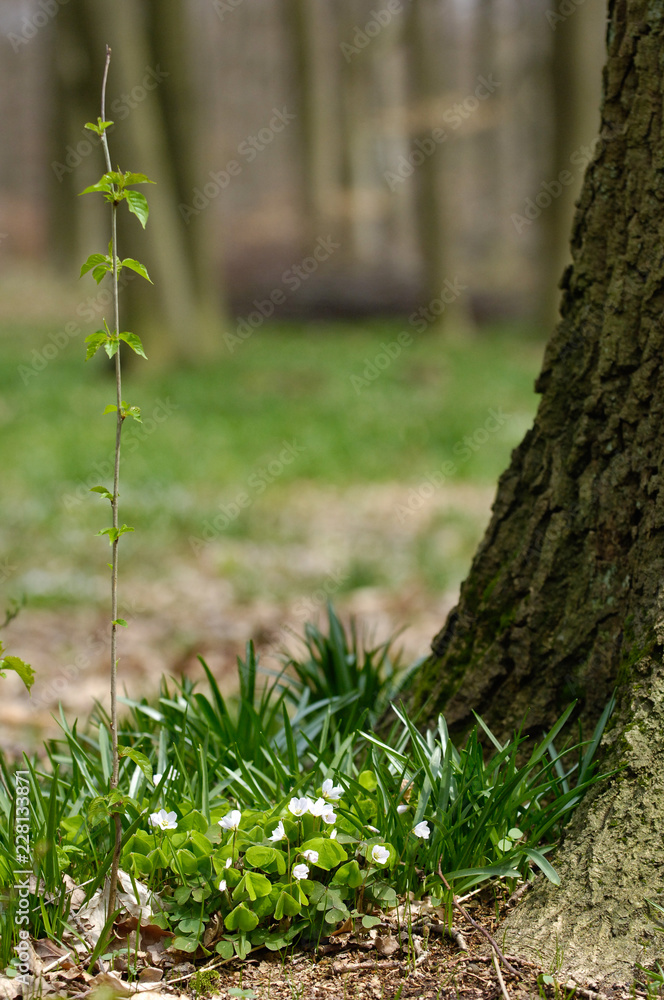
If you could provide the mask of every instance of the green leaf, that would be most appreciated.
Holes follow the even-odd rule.
[[[141,340],[139,336],[130,332],[121,332],[119,335],[120,340],[124,341],[137,354],[147,359],[147,355],[145,354]]]
[[[33,668],[28,664],[16,656],[8,656],[0,660],[0,676],[5,677],[4,671],[8,669],[17,673],[25,685],[29,692],[34,682],[35,676]]]
[[[179,867],[185,875],[193,875],[197,873],[198,869],[198,860],[194,854],[186,849],[182,848],[176,851],[176,854]],[[179,870],[173,865],[171,865],[174,871]]]
[[[364,877],[360,869],[357,861],[353,859],[339,868],[335,873],[333,877],[333,883],[346,884],[353,888],[359,887],[364,881]]]
[[[128,627],[128,625],[127,621],[121,618],[120,618],[113,620],[111,624],[114,625],[118,625],[124,627]]]
[[[367,790],[371,792],[375,791],[377,787],[377,781],[375,773],[370,770],[364,770],[359,774],[358,779],[360,785]]]
[[[232,897],[234,901],[246,899],[247,895],[251,901],[255,901],[257,898],[269,895],[272,885],[267,877],[257,872],[247,871],[242,878],[233,892]]]
[[[112,121],[104,121],[98,116],[97,124],[91,123],[86,123],[83,128],[93,131],[101,137],[107,128],[114,124]]]
[[[100,180],[95,184],[88,187],[78,194],[81,195],[88,193],[108,192],[112,191],[113,184],[108,174],[104,174]]]
[[[128,857],[129,857],[134,875],[141,877],[149,877],[152,873],[153,869],[152,860],[144,855],[137,853],[130,853]]]
[[[229,940],[223,940],[218,942],[215,949],[218,954],[226,961],[230,960],[234,954],[233,942]]]
[[[112,412],[117,412],[117,406],[114,404],[108,404],[105,408],[103,412],[103,415],[105,415]]]
[[[145,174],[130,172],[126,172],[123,177],[123,184],[128,185],[146,183],[152,184],[156,183],[148,178]]]
[[[177,950],[191,953],[197,950],[199,943],[198,937],[186,937],[176,936],[171,943],[171,947]]]
[[[108,263],[112,267],[111,259],[107,256],[99,253],[96,253],[89,256],[86,261],[82,266],[80,272],[80,278],[86,273],[96,267],[104,263]]]
[[[118,746],[118,754],[120,758],[128,758],[134,762],[141,770],[148,780],[152,781],[153,774],[151,764],[147,756],[141,752],[131,747]],[[122,619],[117,619],[125,624]]]
[[[274,913],[275,920],[281,920],[284,916],[293,917],[301,911],[301,904],[296,900],[286,891],[282,891],[277,900]]]
[[[108,535],[110,544],[117,540],[121,535],[127,532],[133,532],[135,529],[124,524],[119,528],[111,527],[100,530],[95,534],[98,536]]]
[[[532,848],[523,847],[522,850],[554,885],[560,885],[560,878],[557,872],[540,851]]]
[[[369,929],[380,924],[382,921],[380,917],[369,915],[364,915],[362,918],[362,927]]]
[[[127,258],[121,261],[121,267],[127,267],[137,273],[151,283],[152,282],[144,265],[132,258]]]
[[[180,920],[177,926],[177,930],[184,935],[198,934],[201,929],[201,921],[197,918],[186,917]]]
[[[192,810],[184,816],[179,823],[180,830],[196,831],[203,834],[207,832],[209,825],[202,813],[196,810]]]
[[[345,909],[332,908],[327,910],[324,916],[326,923],[335,924],[348,918],[348,911]]]
[[[119,348],[119,339],[114,336],[110,337],[112,338],[107,338],[104,348],[108,356],[111,360],[117,352]]]
[[[228,930],[240,930],[246,932],[253,930],[258,924],[259,920],[257,916],[253,913],[242,903],[241,903],[225,917],[224,923]]]
[[[102,486],[97,486],[89,489],[90,492],[94,492],[99,494],[108,499],[112,502],[114,498],[112,493],[109,490]]]
[[[328,838],[316,837],[305,842],[300,849],[300,851],[311,850],[318,852],[318,859],[316,866],[328,871],[336,867],[347,860],[347,855],[345,850],[337,840],[332,840]]]
[[[245,861],[253,868],[258,868],[281,875],[285,873],[287,865],[284,853],[268,846],[255,845],[248,848],[245,854]]]
[[[148,218],[149,210],[147,200],[142,193],[131,190],[126,192],[126,198],[130,212],[136,215],[144,229]]]

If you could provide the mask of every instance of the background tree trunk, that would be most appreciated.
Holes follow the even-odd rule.
[[[143,172],[157,183],[146,192],[150,205],[150,219],[145,232],[123,212],[119,218],[121,255],[134,256],[146,264],[156,288],[137,288],[138,282],[129,283],[124,292],[124,325],[141,332],[148,354],[190,360],[214,356],[222,351],[223,281],[221,273],[211,273],[206,233],[209,222],[205,210],[191,218],[188,227],[178,209],[178,203],[190,204],[193,185],[205,185],[188,122],[195,113],[189,86],[184,87],[190,65],[184,13],[177,4],[169,14],[128,2],[119,18],[114,7],[85,0],[74,0],[56,19],[59,40],[72,51],[86,52],[85,58],[56,60],[59,75],[56,99],[64,134],[55,140],[62,146],[90,135],[82,131],[85,121],[95,121],[98,113],[106,43],[113,49],[107,96],[107,116],[116,123],[110,141],[112,159],[124,168]],[[81,191],[83,176],[98,179],[104,168],[100,151],[93,150],[80,169],[62,176],[58,201],[70,216],[98,211],[88,204],[92,199],[72,199],[72,190]],[[106,246],[107,236],[95,238],[86,224],[73,225],[78,237],[70,242],[79,259]],[[64,209],[55,213],[55,224],[63,228]]]
[[[561,854],[562,889],[541,886],[509,923],[508,948],[532,947],[545,962],[563,953],[562,972],[630,983],[634,964],[643,959],[643,945],[656,937],[647,899],[663,902],[664,840],[664,669],[662,665],[664,550],[664,325],[664,256],[660,232],[664,191],[663,98],[664,7],[654,0],[611,0],[600,141],[586,175],[572,234],[573,263],[563,277],[562,320],[548,346],[536,389],[543,395],[537,417],[499,483],[492,520],[461,591],[460,602],[433,643],[433,654],[422,668],[412,702],[426,721],[443,709],[456,732],[471,725],[475,708],[502,737],[526,717],[530,733],[548,726],[572,698],[577,697],[586,737],[617,684],[620,703],[610,736],[608,762],[625,764],[625,770],[582,804]]]

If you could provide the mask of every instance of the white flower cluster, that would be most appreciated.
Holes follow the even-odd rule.
[[[319,797],[315,802],[309,796],[304,797],[293,797],[290,801],[288,808],[292,815],[296,817],[300,817],[308,813],[316,817],[321,817],[324,823],[328,825],[333,825],[336,821],[337,817],[333,809],[323,797]]]

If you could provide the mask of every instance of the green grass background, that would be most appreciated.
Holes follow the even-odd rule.
[[[277,457],[285,442],[296,441],[303,451],[225,532],[226,537],[270,544],[280,512],[304,485],[338,489],[377,482],[416,486],[446,461],[455,461],[454,483],[493,484],[532,421],[537,401],[533,388],[543,347],[527,330],[492,327],[473,337],[445,339],[435,332],[418,336],[372,383],[358,391],[353,381],[408,324],[379,321],[359,324],[266,325],[217,363],[167,369],[138,358],[125,374],[123,398],[142,407],[144,426],[126,422],[126,437],[137,442],[124,448],[121,490],[121,519],[137,528],[123,554],[124,565],[156,566],[170,554],[192,553],[186,539],[247,487],[248,478]],[[94,471],[112,460],[115,416],[102,416],[105,405],[115,399],[111,367],[100,354],[86,365],[81,333],[31,378],[21,377],[58,325],[0,326],[0,470],[0,582],[3,562],[13,568],[0,585],[0,599],[15,595],[25,570],[53,562],[71,566],[71,586],[57,591],[36,587],[35,601],[77,600],[76,569],[104,563],[107,542],[91,536],[110,521],[107,503],[85,489],[90,485],[111,485],[111,478]],[[507,415],[504,425],[467,459],[459,462],[458,445],[484,424],[491,410]],[[171,413],[160,423],[150,419],[161,402]],[[477,540],[474,534],[462,545],[462,559],[468,559]],[[426,578],[427,550],[423,543],[420,562]]]

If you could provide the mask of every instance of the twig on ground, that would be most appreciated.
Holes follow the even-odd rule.
[[[493,960],[493,964],[495,968],[501,991],[505,1000],[510,1000],[502,974],[500,970],[500,966],[495,951],[492,956]]]
[[[452,900],[453,904],[473,927],[481,932],[487,939],[506,969],[515,977],[520,978],[520,974],[509,962],[506,958],[495,940],[489,931],[471,917],[455,895],[442,872],[439,859],[438,868],[438,873],[443,883],[452,895]]]
[[[332,964],[332,968],[333,972],[338,973],[364,971],[371,969],[388,969],[401,968],[402,962],[395,960],[385,960],[377,962],[374,960],[347,964],[342,962],[336,962]]]
[[[469,952],[468,946],[461,932],[453,927],[449,927],[444,923],[437,924],[431,923],[424,923],[430,933],[442,935],[446,935],[454,940],[460,951]]]

